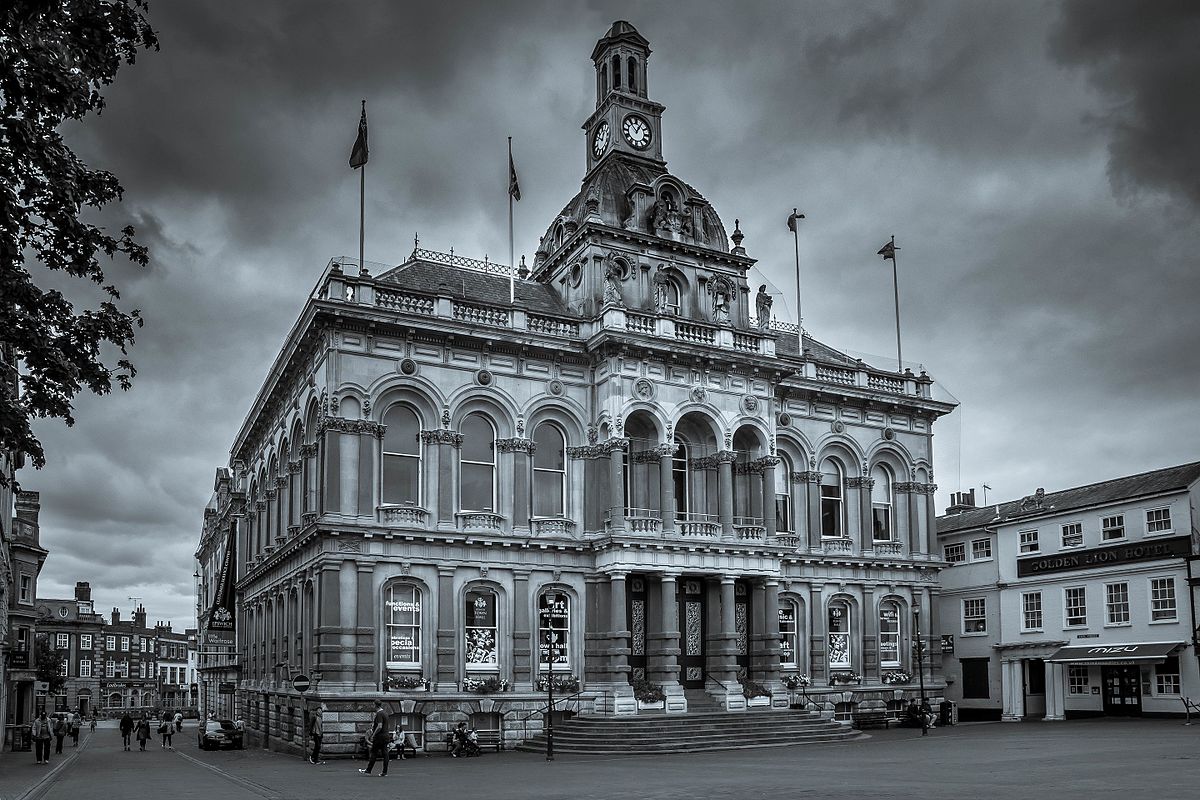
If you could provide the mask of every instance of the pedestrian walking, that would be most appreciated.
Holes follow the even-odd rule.
[[[137,723],[136,737],[139,742],[139,747],[141,751],[145,751],[147,742],[151,736],[151,728],[149,720],[144,711]]]
[[[78,747],[78,744],[82,720],[78,712],[74,712],[71,716],[70,725],[70,733],[73,742],[72,747]]]
[[[174,721],[176,732],[181,732],[183,723],[183,716],[181,712],[177,711],[174,716]]]
[[[164,718],[160,723],[158,730],[161,736],[161,743],[160,745],[162,749],[173,749],[172,742],[172,738],[174,731],[173,721],[170,719],[168,714],[164,714]]]
[[[61,715],[56,715],[53,720],[52,727],[53,733],[56,741],[55,754],[62,754],[63,741],[68,732],[68,724],[65,718]]]
[[[381,701],[375,700],[375,710],[372,725],[367,738],[369,749],[368,763],[365,769],[360,769],[359,772],[365,775],[371,775],[376,759],[382,758],[382,770],[379,777],[387,776],[388,771],[389,757],[387,751],[387,740],[388,720]]]
[[[124,751],[130,751],[131,747],[131,738],[135,728],[134,721],[128,712],[125,712],[120,719],[119,726],[123,741],[123,747]],[[94,719],[93,721],[93,730],[94,728]]]
[[[39,716],[34,719],[32,726],[32,736],[34,741],[37,764],[49,764],[51,729],[51,724],[44,709]]]
[[[310,726],[310,734],[313,743],[312,750],[309,760],[311,764],[324,764],[320,759],[320,754],[323,732],[323,713],[325,709],[324,703],[320,703],[314,711]]]
[[[97,718],[93,715],[90,719],[90,730],[93,734],[95,732],[97,725]]]

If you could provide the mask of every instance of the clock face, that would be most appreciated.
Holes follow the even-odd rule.
[[[642,117],[632,114],[625,117],[622,127],[623,135],[630,145],[638,149],[646,149],[651,143],[652,135],[649,123]]]
[[[610,137],[610,128],[608,122],[604,120],[596,129],[593,138],[592,146],[593,156],[598,159],[605,151],[609,143]]]

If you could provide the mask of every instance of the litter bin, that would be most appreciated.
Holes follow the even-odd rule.
[[[958,719],[956,704],[951,701],[943,700],[939,705],[939,726],[944,727],[953,725],[957,723]]]

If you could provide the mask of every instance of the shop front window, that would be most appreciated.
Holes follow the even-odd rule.
[[[417,586],[409,584],[399,584],[393,586],[388,590],[385,615],[388,639],[387,666],[392,669],[419,666],[421,659],[421,631],[422,593]]]
[[[851,647],[849,606],[841,601],[830,605],[828,612],[828,652],[829,668],[834,669],[850,669],[853,665]]]
[[[498,642],[497,597],[495,592],[485,589],[466,592],[465,613],[466,669],[470,671],[494,671],[499,667]]]
[[[569,646],[570,642],[570,597],[562,592],[549,591],[540,595],[538,611],[538,645],[540,669],[549,670],[552,659],[554,670],[566,670],[570,668]]]
[[[780,604],[778,613],[779,619],[780,645],[780,666],[785,667],[795,668],[798,662],[799,654],[798,618],[796,603],[786,601]]]
[[[879,641],[879,658],[881,667],[900,667],[900,617],[899,604],[889,601],[882,604],[880,610]]]

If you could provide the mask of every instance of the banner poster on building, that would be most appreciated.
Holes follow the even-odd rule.
[[[237,542],[237,519],[231,522],[228,541],[221,567],[215,586],[215,594],[213,604],[210,610],[207,626],[206,646],[227,646],[231,647],[235,645],[235,601],[236,563],[234,558]]]

